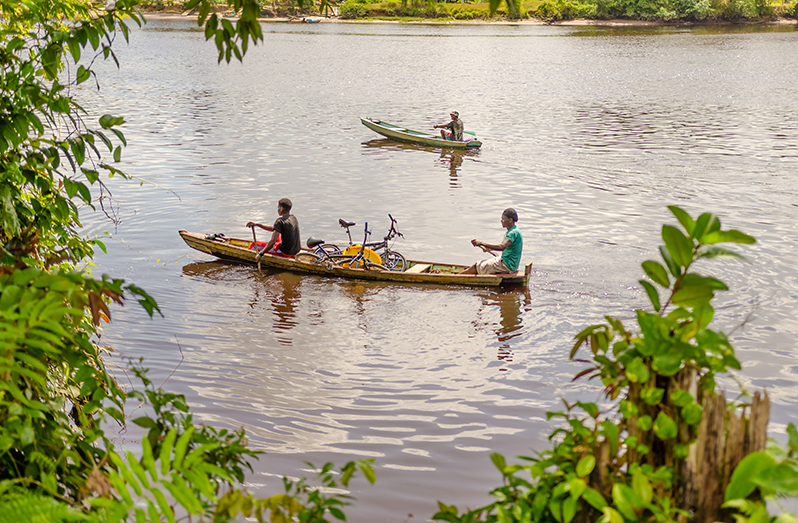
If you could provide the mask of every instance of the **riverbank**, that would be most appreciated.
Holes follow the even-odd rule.
[[[584,18],[549,22],[535,18],[529,18],[518,20],[462,20],[440,19],[394,19],[390,20],[380,19],[343,19],[339,17],[326,17],[310,15],[306,17],[262,17],[257,20],[266,23],[306,23],[303,19],[317,20],[321,23],[366,24],[425,24],[448,25],[534,25],[574,26],[619,27],[716,26],[798,25],[798,20],[785,18],[749,19],[734,22],[721,20],[703,21],[678,21],[674,22],[619,19],[601,20]],[[146,18],[156,20],[196,18],[196,13],[177,10],[151,10],[141,9]]]

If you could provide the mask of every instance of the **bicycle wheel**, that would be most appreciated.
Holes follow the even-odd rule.
[[[407,267],[407,262],[405,258],[401,253],[394,251],[389,251],[383,253],[381,257],[382,263],[388,270],[395,271],[404,271]]]
[[[337,245],[325,243],[321,245],[323,245],[324,249],[329,255],[340,254],[343,252]],[[323,251],[318,245],[313,252],[321,257],[323,255]]]
[[[365,261],[365,269],[368,270],[375,270],[388,271],[389,269],[383,265],[366,260]]]
[[[295,256],[295,260],[300,262],[307,263],[318,263],[320,259],[319,255],[313,252],[300,252]]]

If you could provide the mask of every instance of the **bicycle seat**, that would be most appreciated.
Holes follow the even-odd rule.
[[[309,238],[308,238],[306,243],[308,248],[312,248],[325,243],[324,240],[318,239],[316,239],[311,237]]]
[[[345,228],[350,227],[356,225],[356,223],[354,222],[348,222],[342,219],[339,219],[339,222],[340,226]]]

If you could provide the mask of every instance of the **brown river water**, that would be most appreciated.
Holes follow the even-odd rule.
[[[82,87],[81,101],[94,112],[125,115],[128,145],[123,166],[137,181],[111,180],[112,198],[104,204],[120,220],[116,226],[87,211],[84,224],[90,234],[107,232],[108,255],[98,254],[94,271],[128,279],[152,293],[165,315],[151,320],[134,304],[116,309],[102,339],[122,357],[143,358],[154,382],[187,396],[198,422],[247,429],[252,447],[266,451],[246,484],[261,496],[282,491],[281,475],[310,475],[306,464],[374,457],[378,481],[371,487],[362,478],[351,485],[358,502],[347,511],[350,522],[426,521],[438,501],[476,508],[501,481],[488,456],[494,450],[512,458],[548,448],[546,410],[560,410],[560,398],[599,400],[599,385],[571,379],[583,366],[567,361],[574,334],[610,314],[632,323],[635,309],[649,304],[639,284],[642,260],[657,259],[661,224],[674,222],[666,205],[677,204],[692,214],[714,211],[726,226],[754,235],[758,244],[737,247],[751,262],[707,261],[697,269],[723,279],[732,290],[719,298],[715,327],[729,333],[745,369],[722,381],[730,391],[767,389],[773,401],[770,432],[783,441],[787,422],[798,422],[798,231],[798,119],[798,33],[794,26],[739,28],[599,28],[501,25],[263,24],[265,41],[250,50],[243,64],[216,65],[216,51],[189,20],[153,20],[116,49],[122,67],[99,66],[101,91]],[[280,197],[291,197],[303,234],[346,244],[338,218],[373,225],[376,238],[386,233],[391,212],[404,236],[393,247],[410,258],[470,263],[483,257],[469,239],[501,240],[500,211],[514,206],[525,241],[523,262],[535,262],[529,289],[504,290],[368,283],[256,270],[219,261],[188,248],[176,233],[180,229],[250,238],[247,221],[273,222]],[[392,143],[360,125],[359,117],[373,117],[422,130],[447,121],[451,109],[485,142],[481,151],[458,153]],[[133,443],[135,434],[120,434],[120,441]]]

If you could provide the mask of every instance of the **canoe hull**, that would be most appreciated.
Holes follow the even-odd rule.
[[[475,149],[481,147],[482,143],[478,140],[464,141],[455,141],[443,139],[432,134],[399,127],[382,121],[369,118],[361,118],[361,122],[370,129],[382,135],[394,140],[437,147],[463,149]]]
[[[532,263],[515,273],[500,275],[462,275],[456,273],[468,267],[463,265],[448,264],[408,260],[409,270],[401,272],[358,269],[335,266],[331,267],[266,254],[261,258],[261,266],[286,271],[342,278],[405,283],[432,283],[446,285],[485,286],[528,286]],[[227,260],[254,265],[257,265],[256,252],[248,249],[252,241],[228,238],[213,240],[208,238],[208,235],[180,230],[179,233],[188,246],[196,250]]]

